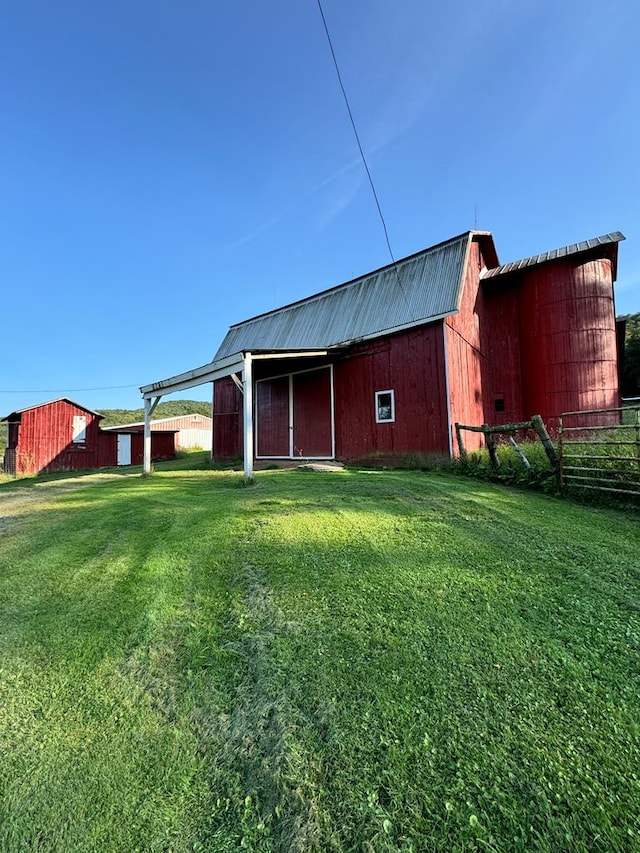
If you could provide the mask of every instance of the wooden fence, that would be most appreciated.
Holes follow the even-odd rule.
[[[544,423],[540,415],[535,415],[528,421],[492,426],[485,424],[478,426],[455,424],[456,434],[460,456],[464,459],[466,452],[462,431],[479,432],[483,434],[492,467],[497,470],[500,464],[496,451],[495,436],[500,435],[506,436],[524,467],[529,468],[530,464],[521,448],[517,442],[515,436],[518,431],[533,431],[540,439],[553,469],[558,470],[558,458],[554,447]]]
[[[558,420],[558,469],[559,483],[562,489],[595,491],[640,497],[640,405],[629,405],[622,408],[569,412],[563,413]]]

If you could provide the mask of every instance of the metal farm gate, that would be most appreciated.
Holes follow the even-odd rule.
[[[561,488],[569,490],[582,490],[640,497],[640,404],[613,409],[565,412],[558,418],[558,475]]]

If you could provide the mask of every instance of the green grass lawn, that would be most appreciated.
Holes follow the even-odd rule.
[[[194,455],[144,478],[119,474],[19,481],[0,485],[0,850],[7,851],[439,851],[640,851],[640,526],[636,515],[587,507],[442,473],[267,471],[244,489],[237,473],[190,469],[200,458]]]

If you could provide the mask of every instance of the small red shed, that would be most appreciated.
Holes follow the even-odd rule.
[[[104,416],[67,398],[62,398],[14,411],[3,419],[7,423],[8,437],[4,458],[4,472],[16,475],[44,472],[93,469],[128,464],[140,464],[143,456],[143,435],[124,432],[121,436],[101,430],[99,423]],[[173,432],[152,435],[152,455],[153,459],[172,458],[175,454],[175,441]]]

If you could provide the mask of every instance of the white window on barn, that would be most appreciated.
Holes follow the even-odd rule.
[[[375,391],[375,402],[376,422],[380,423],[395,422],[395,402],[393,390]]]
[[[86,443],[86,436],[87,420],[86,416],[74,416],[73,421],[73,431],[72,440],[73,444]]]

